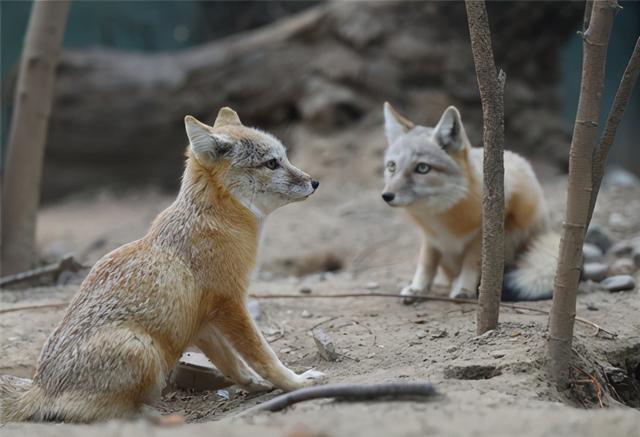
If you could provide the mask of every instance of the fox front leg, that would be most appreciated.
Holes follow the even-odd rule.
[[[289,391],[299,388],[316,384],[326,379],[324,374],[315,370],[309,370],[299,375],[287,368],[278,358],[260,332],[241,299],[229,299],[221,303],[219,310],[212,322],[217,330],[253,370],[264,379],[282,390]]]
[[[237,356],[237,354],[211,322],[204,325],[194,339],[194,343],[221,372],[228,378],[245,390],[251,392],[267,391],[274,387],[264,381]]]
[[[457,278],[453,281],[449,297],[454,298],[477,298],[477,290],[480,278],[481,270],[481,236],[477,235],[472,241],[464,256],[461,270]]]
[[[428,292],[432,284],[437,271],[438,266],[441,256],[439,252],[429,244],[426,237],[424,236],[420,250],[417,267],[412,281],[410,285],[402,289],[400,294],[404,296],[403,301],[404,304],[411,304],[416,300],[413,296],[423,295]]]

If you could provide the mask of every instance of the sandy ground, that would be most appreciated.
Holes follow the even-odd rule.
[[[503,308],[499,330],[475,337],[475,305],[432,302],[404,306],[393,299],[372,298],[259,300],[261,315],[259,323],[277,354],[295,371],[317,368],[329,375],[329,382],[352,382],[429,381],[435,383],[440,394],[427,402],[391,402],[339,403],[331,401],[312,401],[280,413],[237,416],[244,410],[277,394],[247,395],[231,386],[228,401],[214,392],[194,393],[170,390],[156,406],[163,412],[184,414],[189,424],[168,430],[142,422],[113,422],[88,426],[41,424],[9,424],[0,429],[1,435],[97,435],[164,435],[178,433],[193,435],[333,436],[440,435],[524,435],[634,436],[640,426],[640,411],[621,404],[602,378],[602,368],[616,366],[630,373],[640,372],[640,297],[637,291],[610,293],[587,287],[578,300],[577,313],[618,335],[615,339],[584,324],[576,323],[576,366],[597,378],[605,389],[601,397],[605,408],[599,407],[596,385],[580,375],[571,393],[559,393],[546,382],[544,370],[546,315]],[[301,288],[310,288],[312,294],[378,291],[395,293],[411,279],[418,247],[417,233],[400,211],[391,210],[379,200],[379,186],[367,189],[346,180],[323,180],[319,192],[304,203],[287,206],[270,217],[264,230],[257,271],[250,292],[260,295],[272,293],[300,293]],[[151,219],[172,200],[172,196],[146,189],[125,193],[93,193],[48,206],[40,213],[38,242],[44,258],[55,259],[71,251],[89,265],[111,249],[143,235]],[[29,377],[44,339],[63,315],[64,309],[43,309],[0,314],[0,372]],[[640,234],[640,189],[612,187],[604,191],[594,221],[603,224],[616,239]],[[67,301],[78,288],[74,281],[69,284],[2,293],[2,307]],[[309,330],[319,325],[331,336],[341,357],[336,362],[326,362],[318,354]],[[561,222],[565,182],[552,175],[543,179],[556,224]],[[523,304],[528,307],[549,310],[550,301]],[[446,295],[446,289],[440,286],[433,293]]]

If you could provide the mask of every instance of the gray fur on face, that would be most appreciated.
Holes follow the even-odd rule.
[[[463,198],[467,191],[467,185],[462,167],[451,155],[469,146],[457,110],[451,107],[445,111],[436,128],[416,126],[407,131],[399,132],[394,127],[394,123],[399,123],[391,111],[385,111],[385,128],[395,132],[385,154],[385,185],[384,192],[393,193],[395,197],[388,203],[392,206],[410,206],[419,199],[434,211],[445,210]],[[416,171],[417,165],[428,165],[428,171],[423,174]]]

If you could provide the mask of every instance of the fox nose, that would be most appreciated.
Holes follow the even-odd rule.
[[[391,202],[395,197],[395,194],[391,192],[383,192],[382,195],[383,200],[387,202]]]
[[[312,180],[311,183],[311,185],[314,190],[317,189],[320,183],[320,182],[316,180]]]

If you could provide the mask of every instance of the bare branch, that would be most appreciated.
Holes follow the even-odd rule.
[[[483,111],[483,136],[484,148],[483,175],[482,265],[481,281],[479,289],[479,304],[477,316],[477,333],[481,334],[496,327],[498,322],[500,299],[503,281],[504,261],[504,166],[503,161],[504,139],[504,89],[506,78],[504,71],[497,72],[493,55],[488,17],[484,1],[466,0],[466,7],[471,43]]]
[[[615,139],[616,132],[628,104],[629,99],[640,72],[640,38],[638,38],[633,52],[629,60],[612,104],[599,145],[594,155],[593,164],[593,185],[589,213],[589,223],[593,214],[598,194],[600,188],[609,151]]]

